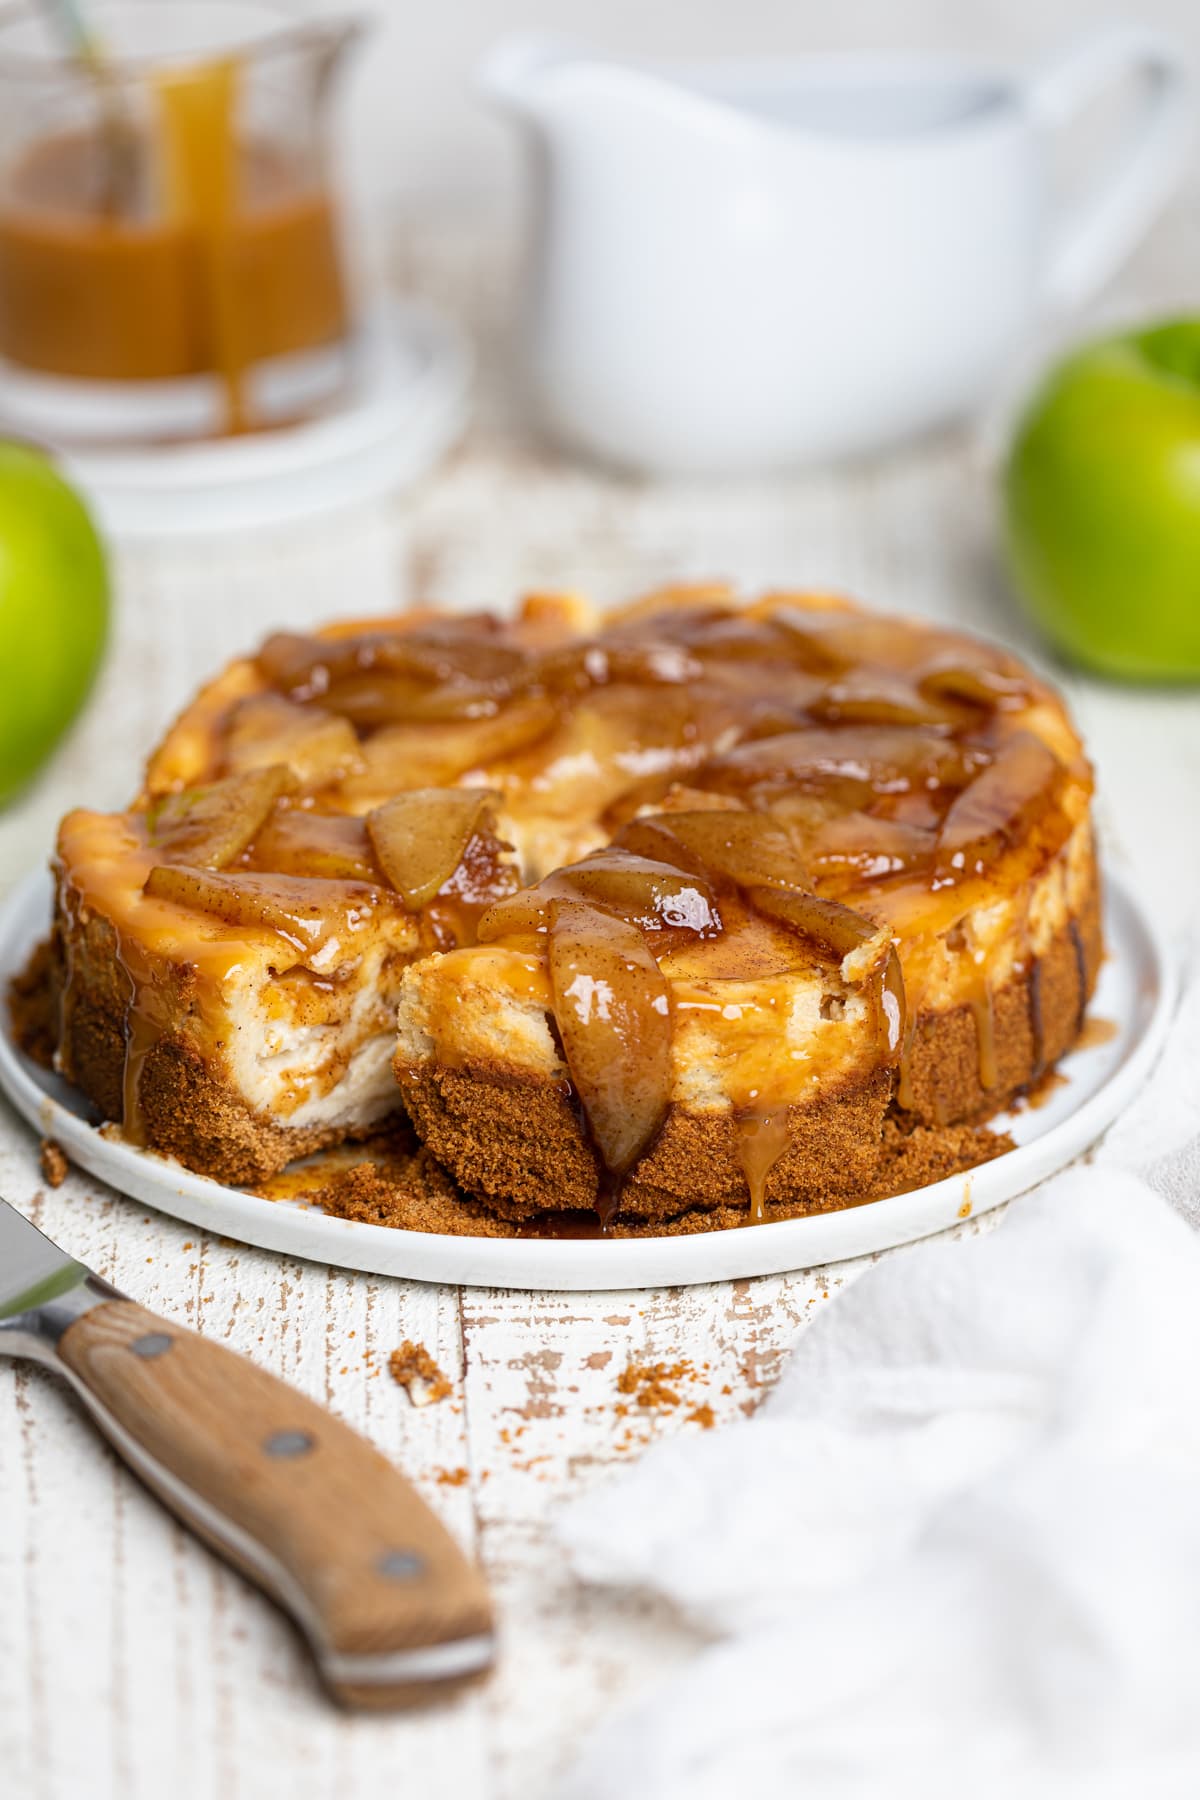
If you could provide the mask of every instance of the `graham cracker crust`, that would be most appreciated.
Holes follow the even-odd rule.
[[[561,1208],[524,1219],[503,1216],[462,1191],[425,1147],[415,1147],[402,1135],[367,1146],[371,1154],[362,1161],[326,1176],[318,1165],[308,1172],[294,1171],[286,1189],[288,1198],[305,1199],[331,1215],[362,1223],[437,1234],[503,1238],[525,1236],[598,1237],[602,1234],[595,1212],[587,1208]],[[825,1205],[814,1204],[811,1196],[767,1198],[764,1222],[779,1222],[922,1187],[950,1175],[973,1169],[1014,1147],[1008,1135],[970,1124],[938,1129],[906,1125],[894,1117],[884,1121],[873,1171],[873,1186],[851,1198],[835,1198]],[[689,1208],[668,1217],[634,1216],[624,1206],[603,1235],[615,1238],[687,1235],[747,1225],[747,1207],[744,1201]],[[262,1191],[269,1197],[280,1197],[269,1182]]]

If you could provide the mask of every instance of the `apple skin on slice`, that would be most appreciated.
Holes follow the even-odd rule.
[[[285,765],[277,765],[233,775],[204,787],[169,795],[153,804],[146,818],[150,843],[166,860],[217,870],[227,866],[247,848],[265,824],[279,798],[292,786],[292,774]]]
[[[429,903],[459,867],[472,836],[478,831],[497,799],[494,793],[484,788],[419,788],[396,796],[367,816],[367,830],[381,868],[410,911],[418,911]]]
[[[555,1016],[570,1077],[596,1147],[608,1173],[620,1180],[652,1142],[666,1117],[670,1088],[671,1011],[667,984],[639,928],[578,900],[556,899],[550,907],[548,962]]]

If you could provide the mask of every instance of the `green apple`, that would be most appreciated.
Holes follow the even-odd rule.
[[[1065,653],[1099,672],[1120,677],[1160,681],[1200,678],[1200,322],[1199,318],[1180,320],[1085,346],[1057,367],[1034,397],[1018,427],[1004,475],[1007,550],[1013,577],[1034,619]]]
[[[45,760],[82,705],[102,656],[108,623],[109,591],[105,554],[84,504],[46,457],[23,445],[0,441],[0,806],[25,784]]]

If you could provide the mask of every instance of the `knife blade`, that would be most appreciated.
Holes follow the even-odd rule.
[[[492,1610],[485,1580],[410,1484],[369,1442],[314,1402],[240,1355],[143,1309],[59,1248],[0,1198],[0,1354],[33,1359],[67,1379],[106,1438],[148,1487],[204,1540],[270,1594],[298,1624],[331,1693],[347,1706],[378,1709],[407,1705],[483,1673],[494,1657]]]

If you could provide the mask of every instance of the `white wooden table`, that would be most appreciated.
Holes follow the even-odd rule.
[[[0,1102],[0,1192],[130,1295],[242,1350],[333,1407],[404,1467],[489,1569],[501,1613],[502,1659],[489,1684],[449,1706],[397,1719],[345,1719],[322,1700],[298,1644],[273,1608],[190,1539],[116,1464],[62,1390],[32,1368],[0,1369],[0,1792],[46,1800],[238,1800],[284,1792],[294,1800],[384,1794],[542,1800],[581,1734],[622,1698],[666,1673],[690,1648],[686,1629],[637,1602],[591,1593],[572,1582],[546,1526],[559,1500],[608,1475],[662,1432],[699,1430],[684,1414],[707,1400],[720,1422],[752,1410],[798,1332],[855,1267],[686,1290],[562,1296],[442,1289],[294,1263],[171,1222],[74,1173],[57,1192],[41,1183],[34,1139]],[[68,803],[120,804],[133,789],[140,758],[201,675],[269,629],[430,596],[460,606],[503,603],[523,587],[566,585],[614,599],[671,576],[730,575],[745,583],[833,584],[881,605],[974,626],[1038,656],[996,568],[988,477],[965,439],[946,438],[874,466],[744,487],[649,487],[565,465],[517,438],[488,390],[472,437],[444,468],[403,500],[253,540],[129,549],[118,556],[119,598],[114,647],[87,715],[39,787],[0,821],[0,889],[45,857],[57,816]],[[1181,929],[1194,910],[1199,871],[1200,705],[1195,693],[1155,696],[1065,678],[1097,764],[1107,856],[1140,874],[1163,922]],[[424,244],[423,283],[468,313],[490,344],[491,269]],[[617,1377],[628,1361],[679,1358],[695,1366],[677,1410],[617,1412]],[[386,1373],[387,1353],[407,1337],[423,1342],[454,1382],[450,1400],[416,1410]],[[1139,276],[1164,295],[1176,286],[1166,233]]]

